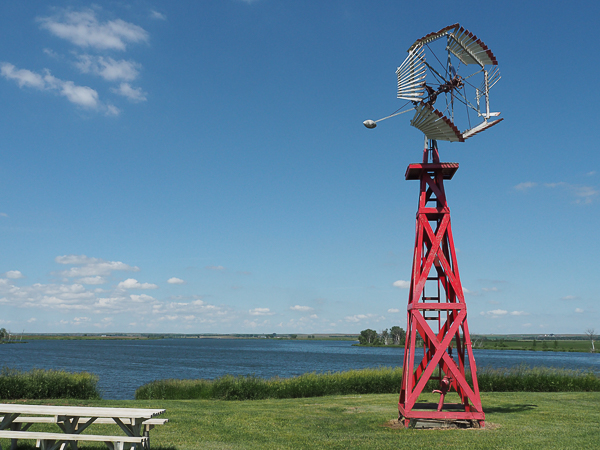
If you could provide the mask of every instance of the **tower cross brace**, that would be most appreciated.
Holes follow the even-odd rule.
[[[450,216],[443,181],[452,179],[458,168],[458,163],[440,163],[436,140],[426,140],[422,163],[409,165],[404,178],[420,181],[419,205],[416,217],[416,233],[410,289],[407,311],[407,329],[403,365],[403,375],[398,407],[400,420],[408,427],[412,419],[471,420],[484,427],[485,416],[481,403],[475,363],[467,321],[467,310],[459,273],[451,227]],[[430,380],[438,380],[440,399],[439,404],[416,402]],[[460,403],[444,403],[445,394],[453,389],[458,393]],[[423,358],[415,365],[417,337],[423,345]],[[467,361],[471,373],[465,370]],[[454,347],[456,358],[452,355]]]

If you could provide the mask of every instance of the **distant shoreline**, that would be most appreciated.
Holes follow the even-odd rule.
[[[163,333],[146,333],[142,334],[138,333],[33,333],[15,336],[9,341],[3,343],[37,340],[143,340],[166,339],[259,339],[309,341],[316,340],[337,340],[358,341],[358,335],[346,334],[240,334],[185,334]]]

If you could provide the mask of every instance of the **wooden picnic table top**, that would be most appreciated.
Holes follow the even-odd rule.
[[[30,414],[60,416],[77,417],[85,416],[99,418],[125,418],[148,419],[157,415],[164,413],[165,409],[127,408],[105,407],[90,407],[68,406],[35,405],[19,404],[0,404],[0,414]]]

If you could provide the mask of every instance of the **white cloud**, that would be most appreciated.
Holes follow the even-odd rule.
[[[530,315],[530,313],[523,311],[514,311],[510,312],[510,315],[515,316],[526,316]]]
[[[544,185],[548,188],[561,188],[566,190],[570,194],[575,197],[575,203],[589,204],[593,202],[595,197],[597,197],[600,193],[595,187],[591,186],[574,185],[569,183],[563,182],[558,182],[556,183],[547,183]]]
[[[312,319],[318,319],[318,318],[317,314],[311,314],[309,317]]]
[[[577,299],[577,297],[573,295],[568,295],[563,297],[562,296],[561,300],[572,300]]]
[[[46,89],[46,84],[43,77],[39,74],[26,69],[18,69],[13,65],[9,63],[2,63],[0,66],[0,74],[7,79],[16,81],[19,87],[30,87],[42,90]]]
[[[386,311],[389,313],[399,313],[400,311],[400,310],[395,308],[391,308]]]
[[[143,303],[154,302],[155,298],[151,296],[145,294],[135,295],[137,294],[132,294],[131,293],[130,298],[133,302],[139,303]]]
[[[129,278],[124,281],[120,282],[117,287],[123,289],[156,289],[159,287],[155,284],[149,283],[141,283],[136,280],[137,279]]]
[[[149,35],[142,27],[126,22],[120,19],[102,22],[97,19],[96,12],[90,9],[85,9],[81,11],[63,11],[51,17],[38,18],[41,28],[48,30],[53,35],[66,40],[75,45],[85,48],[90,47],[102,50],[125,50],[128,44],[148,41]]]
[[[198,299],[189,303],[183,302],[178,302],[162,303],[154,300],[152,307],[152,314],[158,318],[157,321],[162,321],[164,317],[168,316],[175,317],[186,317],[195,316],[195,322],[202,323],[213,323],[217,320],[226,321],[230,320],[231,311],[225,308],[210,304]]]
[[[62,256],[57,256],[55,259],[56,262],[60,264],[77,265],[97,263],[100,259],[87,257],[86,255],[64,255]]]
[[[402,289],[406,289],[410,288],[410,281],[400,280],[398,280],[393,283],[394,288],[395,287],[402,288]]]
[[[158,11],[152,10],[150,12],[150,18],[158,20],[166,20],[166,16]]]
[[[507,315],[509,311],[500,309],[490,310],[492,311],[483,312],[483,311],[479,314],[490,317],[494,319],[503,317]]]
[[[79,325],[81,324],[88,323],[92,320],[88,317],[84,317],[86,316],[82,317],[76,317],[74,318],[72,323],[75,325]]]
[[[104,79],[110,81],[117,81],[121,80],[128,81],[133,81],[138,77],[141,64],[133,61],[121,60],[117,60],[107,57],[84,54],[78,56],[79,61],[76,63],[76,67],[83,73],[89,73],[100,76]]]
[[[8,214],[3,212],[0,212],[0,217],[8,217]]]
[[[185,282],[184,280],[176,277],[172,277],[167,280],[167,283],[172,284],[184,284]]]
[[[262,321],[264,322],[259,323],[255,321],[244,320],[244,324],[246,327],[255,328],[259,326],[265,326],[269,324],[269,321],[267,320]]]
[[[18,69],[13,65],[9,63],[2,63],[0,66],[0,74],[8,80],[15,80],[20,88],[29,87],[44,91],[52,91],[56,92],[60,95],[66,97],[68,101],[82,107],[93,109],[99,108],[101,105],[97,91],[89,87],[76,85],[74,82],[62,80],[55,77],[46,68],[44,76],[40,74],[24,69]]]
[[[69,278],[76,277],[101,277],[108,276],[114,271],[130,271],[135,272],[140,271],[138,267],[128,265],[119,261],[107,261],[97,258],[91,258],[84,255],[64,255],[55,257],[55,261],[60,264],[77,266],[64,271],[58,272],[61,276]]]
[[[5,276],[9,279],[17,279],[24,278],[24,276],[20,271],[16,270],[6,271]]]
[[[0,278],[0,306],[8,305],[15,309],[26,309],[40,313],[33,317],[39,317],[36,323],[57,324],[60,319],[65,325],[98,326],[122,322],[124,318],[131,323],[131,317],[139,318],[135,322],[151,328],[158,326],[161,321],[166,321],[167,316],[176,318],[186,323],[209,324],[217,323],[230,324],[244,313],[234,311],[228,308],[206,303],[197,296],[191,296],[189,302],[178,301],[164,302],[144,293],[135,294],[125,289],[145,289],[158,287],[150,283],[141,283],[131,278],[111,288],[100,289],[96,286],[87,286],[83,281],[96,282],[105,278],[100,275],[89,275],[85,277],[78,277],[76,283],[68,282],[72,278],[63,278],[63,283],[48,284],[36,283],[24,286],[16,285],[14,279]],[[65,255],[56,257],[57,264],[74,265],[74,269],[83,269],[107,273],[116,268],[133,268],[127,264],[110,262],[81,255]],[[274,315],[268,309],[257,308],[254,313],[265,316]],[[110,320],[100,320],[98,316],[105,317],[107,313],[111,315]],[[0,317],[0,324],[4,323]]]
[[[107,104],[106,107],[105,112],[107,116],[117,116],[120,114],[120,110],[118,108],[111,104]]]
[[[12,306],[20,308],[50,309],[54,311],[69,311],[89,309],[94,300],[95,294],[89,291],[82,285],[78,283],[74,284],[46,284],[36,283],[30,286],[18,286],[7,283],[0,283],[0,299],[9,301]]]
[[[134,88],[128,83],[121,83],[118,88],[111,88],[111,92],[118,94],[125,97],[132,102],[142,102],[147,100],[146,93],[140,88]]]
[[[515,186],[514,187],[515,190],[524,191],[525,191],[534,187],[537,186],[537,183],[533,182],[523,182],[521,183],[520,183]]]
[[[86,108],[95,108],[99,106],[98,93],[93,89],[89,87],[76,85],[71,81],[66,81],[60,80],[48,74],[44,77],[52,84],[53,88],[57,89],[61,95],[67,98],[70,102]]]
[[[580,308],[576,308],[575,311],[577,313],[583,313],[584,311],[584,310]]]
[[[374,314],[357,314],[359,315],[347,316],[343,319],[347,322],[354,323],[369,319],[374,319],[378,317]],[[383,317],[379,317],[379,319],[383,319]]]
[[[272,312],[271,312],[269,308],[255,308],[248,311],[251,313],[249,314],[258,316],[265,315],[272,315],[276,313]]]
[[[77,280],[79,283],[89,285],[96,285],[105,284],[106,282],[105,278],[100,276],[92,276],[88,277],[84,277]]]
[[[294,311],[305,312],[312,311],[313,309],[312,307],[296,305],[289,308],[289,309]]]

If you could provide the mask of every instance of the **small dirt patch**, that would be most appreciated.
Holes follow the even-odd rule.
[[[436,430],[441,431],[457,429],[472,430],[491,430],[498,429],[501,425],[489,422],[485,422],[485,428],[473,427],[466,427],[461,424],[454,423],[450,421],[443,423],[436,421],[436,423],[431,423],[426,426],[420,426],[414,427],[419,429]],[[396,419],[384,423],[380,426],[392,429],[404,429],[405,427],[403,422]]]

